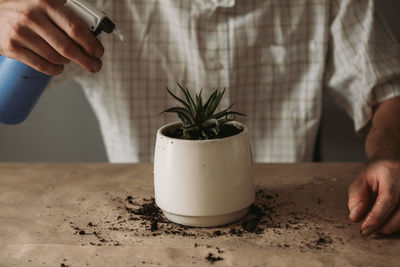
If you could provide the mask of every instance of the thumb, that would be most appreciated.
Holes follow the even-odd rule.
[[[370,204],[370,197],[368,185],[365,178],[359,177],[356,181],[351,184],[349,188],[349,194],[348,207],[350,212],[349,219],[354,222],[361,220],[366,213],[368,208]]]

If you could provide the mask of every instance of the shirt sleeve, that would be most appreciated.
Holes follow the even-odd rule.
[[[389,28],[381,19],[375,9],[374,0],[362,0],[358,1],[342,0],[331,0],[331,19],[329,37],[329,46],[327,66],[325,80],[325,86],[335,100],[354,120],[355,130],[359,132],[366,128],[372,118],[374,106],[386,100],[400,95],[400,46],[394,37]]]

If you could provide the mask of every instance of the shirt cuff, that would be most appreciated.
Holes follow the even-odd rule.
[[[398,77],[373,88],[368,98],[368,99],[363,98],[361,102],[353,106],[353,111],[355,130],[358,134],[363,134],[368,132],[373,114],[373,107],[387,100],[395,97],[400,96],[400,77]]]

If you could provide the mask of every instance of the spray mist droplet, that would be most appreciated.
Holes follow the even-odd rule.
[[[123,31],[119,29],[115,29],[113,32],[113,34],[121,41],[119,42],[124,42],[124,36]]]

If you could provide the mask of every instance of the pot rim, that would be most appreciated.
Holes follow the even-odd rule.
[[[184,142],[198,143],[203,142],[201,143],[208,142],[216,142],[224,140],[228,140],[228,139],[237,137],[241,135],[246,134],[248,133],[248,129],[246,125],[242,123],[237,121],[231,121],[226,123],[228,124],[232,124],[236,126],[242,127],[242,131],[240,133],[230,136],[221,138],[204,140],[197,140],[183,139],[175,138],[167,136],[162,132],[165,130],[173,126],[181,124],[181,122],[180,121],[176,121],[171,123],[170,123],[163,126],[158,129],[157,133],[157,137],[167,138],[166,139],[166,140],[170,140]]]

